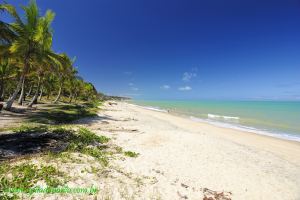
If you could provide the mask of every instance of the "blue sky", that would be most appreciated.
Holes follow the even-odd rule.
[[[257,99],[300,100],[300,0],[214,0],[208,1],[192,0],[66,0],[37,0],[42,12],[49,8],[57,14],[54,23],[54,49],[59,52],[66,52],[71,56],[77,56],[76,65],[84,78],[94,83],[98,90],[108,94],[119,95],[125,95],[141,99]],[[24,5],[28,1],[7,1],[15,5]]]

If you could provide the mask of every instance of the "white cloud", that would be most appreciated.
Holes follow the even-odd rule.
[[[183,91],[188,91],[193,89],[189,86],[182,86],[184,87],[179,87],[178,90]]]
[[[131,90],[136,91],[140,90],[138,89],[140,88],[132,87]]]
[[[166,90],[170,89],[170,86],[168,85],[164,85],[159,88]]]
[[[183,73],[183,75],[182,80],[186,82],[190,81],[192,78],[197,76],[197,74],[193,69],[192,71],[194,72],[187,72]]]

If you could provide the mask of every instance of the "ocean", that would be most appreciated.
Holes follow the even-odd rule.
[[[163,112],[168,112],[181,115],[189,118],[192,120],[202,122],[207,122],[219,126],[232,128],[275,137],[291,140],[300,141],[300,102],[286,101],[238,101],[196,100],[198,101],[193,100],[151,101],[135,100],[131,103],[151,109]]]

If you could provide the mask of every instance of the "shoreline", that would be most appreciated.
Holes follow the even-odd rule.
[[[271,137],[271,138],[275,138],[289,141],[296,142],[300,143],[300,137],[294,136],[293,134],[276,132],[275,131],[263,130],[253,127],[233,124],[224,122],[214,121],[212,120],[199,118],[191,115],[189,115],[178,113],[160,108],[159,107],[143,106],[136,104],[127,102],[128,104],[136,106],[149,110],[160,112],[167,113],[171,115],[178,116],[184,118],[189,119],[196,122],[209,124],[214,126],[217,127],[231,129],[249,133],[254,134]]]
[[[102,129],[115,130],[107,133],[109,137],[114,137],[116,143],[126,149],[131,149],[140,155],[133,160],[119,161],[120,166],[131,173],[141,176],[155,177],[156,182],[147,186],[148,193],[158,193],[162,199],[185,199],[181,197],[191,199],[200,199],[206,189],[227,193],[231,199],[263,199],[267,196],[271,199],[280,199],[294,200],[300,198],[300,192],[299,188],[300,182],[300,143],[241,131],[227,128],[218,127],[202,122],[196,122],[186,118],[168,113],[151,110],[123,102],[117,102],[117,105],[104,105],[104,111],[98,112],[101,118],[105,117],[110,119]],[[96,129],[102,125],[96,123],[93,128]],[[147,191],[141,198],[147,199]]]
[[[133,106],[137,106],[137,107],[146,111],[155,112],[163,114],[172,116],[179,119],[186,121],[186,123],[192,125],[191,127],[198,126],[198,128],[208,127],[213,130],[212,133],[231,140],[244,145],[249,145],[260,148],[264,150],[267,150],[279,155],[284,155],[289,161],[293,162],[297,158],[300,167],[300,156],[298,159],[295,155],[300,155],[300,142],[295,140],[290,140],[283,138],[270,136],[270,135],[256,133],[254,132],[236,129],[235,128],[219,126],[205,121],[195,121],[191,119],[187,116],[172,112],[163,112],[157,109],[157,110],[142,106],[130,103],[126,103]],[[191,129],[188,126],[183,128]],[[270,145],[269,147],[264,145],[266,144]],[[290,145],[293,147],[286,147]],[[294,150],[297,150],[294,154]]]

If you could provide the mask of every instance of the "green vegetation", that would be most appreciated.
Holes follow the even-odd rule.
[[[38,166],[34,164],[20,164],[12,166],[7,163],[0,165],[0,197],[2,200],[1,194],[3,194],[7,189],[12,188],[21,188],[23,193],[29,193],[31,188],[33,188],[38,181],[44,181],[47,186],[52,187],[62,186],[66,181],[64,173],[59,171],[53,166],[49,166],[41,165],[43,166]]]
[[[42,125],[37,125],[39,126],[32,124],[24,124],[19,127],[11,129],[16,133],[39,133],[48,131],[48,126]]]
[[[77,126],[61,125],[43,125],[36,123],[29,124],[24,124],[19,127],[14,129],[15,133],[23,137],[36,135],[37,142],[39,141],[38,137],[44,137],[40,140],[46,140],[45,135],[56,141],[50,145],[60,145],[64,146],[58,151],[47,150],[47,147],[41,147],[46,149],[46,151],[42,149],[37,154],[43,163],[46,162],[62,165],[77,163],[86,163],[88,158],[89,160],[94,158],[94,162],[98,162],[101,164],[80,170],[83,173],[92,173],[97,175],[106,177],[108,172],[106,169],[109,165],[109,160],[115,158],[114,155],[125,155],[131,157],[136,157],[140,154],[130,151],[123,151],[122,147],[111,145],[109,144],[110,138],[96,134],[88,129]],[[67,172],[58,171],[59,168],[52,164],[47,165],[43,164],[32,164],[30,158],[34,158],[35,153],[31,151],[29,160],[27,156],[19,162],[13,162],[3,161],[0,166],[0,199],[20,199],[20,194],[23,193],[30,195],[30,191],[36,187],[38,183],[45,183],[49,187],[54,187],[63,186],[73,179],[67,175]],[[3,192],[10,188],[23,188],[22,192],[18,193]]]
[[[101,143],[99,144],[107,143],[109,140],[110,139],[104,136],[97,136],[96,134],[85,128],[80,128],[77,135],[74,137],[72,139],[73,142],[76,143],[77,146],[81,146],[82,148],[94,142]]]
[[[129,157],[138,157],[139,153],[137,153],[130,151],[125,151],[124,154],[125,155]]]
[[[36,122],[48,124],[64,124],[72,122],[81,118],[88,117],[93,117],[97,116],[97,111],[99,110],[98,106],[100,105],[100,102],[94,102],[92,103],[86,103],[82,105],[74,105],[70,104],[60,105],[54,104],[56,105],[50,105],[46,108],[43,108],[39,110],[36,114],[31,117],[29,121],[32,122]]]
[[[48,160],[58,162],[60,159],[62,162],[73,162],[72,157],[72,153],[78,153],[93,157],[105,167],[109,165],[109,159],[112,154],[109,150],[109,146],[105,144],[108,143],[110,139],[104,136],[99,136],[85,128],[77,127],[70,127],[58,125],[47,125],[30,124],[26,125],[23,125],[13,131],[17,133],[22,133],[25,137],[27,133],[43,133],[60,135],[64,135],[66,137],[57,138],[63,140],[63,144],[67,144],[67,147],[58,152],[47,151],[43,156],[39,154],[44,159],[50,158]],[[66,175],[59,171],[52,165],[47,166],[43,165],[39,166],[34,164],[28,164],[28,160],[24,160],[21,164],[16,163],[2,162],[0,166],[0,199],[20,199],[17,194],[2,193],[9,188],[21,188],[25,190],[21,193],[30,193],[30,189],[34,187],[37,182],[42,181],[49,187],[54,187],[61,186],[66,183],[68,179]],[[92,171],[96,172],[97,170],[93,169]]]
[[[52,48],[53,34],[53,30],[51,25],[54,19],[55,15],[54,11],[49,10],[42,16],[38,7],[35,1],[31,0],[27,6],[22,6],[23,15],[20,15],[15,7],[6,3],[0,4],[0,12],[5,12],[11,16],[13,20],[11,24],[0,20],[0,101],[6,101],[4,108],[10,111],[14,101],[18,98],[18,104],[24,105],[26,98],[29,100],[27,106],[31,107],[44,97],[49,101],[51,100],[56,104],[62,99],[69,103],[75,102],[79,100],[86,101],[91,101],[97,99],[103,95],[97,92],[93,84],[86,82],[79,76],[78,72],[74,66],[75,59],[70,58],[66,53],[55,53]]]
[[[53,126],[49,126],[48,131],[57,134],[64,134],[68,136],[63,143],[67,143],[67,147],[63,151],[56,153],[50,152],[47,154],[53,157],[65,159],[71,159],[69,153],[79,153],[94,157],[104,166],[108,166],[108,159],[112,152],[106,151],[109,147],[105,145],[110,139],[104,136],[99,136],[89,130],[85,128],[80,128],[76,131],[70,128],[63,127],[59,126],[57,127]]]
[[[97,135],[86,128],[56,125],[51,125],[29,124],[23,124],[19,128],[15,128],[12,130],[16,133],[23,133],[25,138],[27,133],[47,133],[48,138],[55,139],[55,143],[51,144],[53,145],[55,144],[66,145],[67,146],[60,151],[55,153],[53,152],[48,152],[48,155],[59,157],[69,158],[68,153],[79,153],[88,155],[93,157],[100,161],[104,166],[108,166],[108,157],[113,153],[107,150],[110,147],[106,144],[111,140],[105,136]],[[37,136],[36,141],[39,142],[39,137],[44,137],[40,139],[42,143],[45,138],[45,134],[41,134],[41,136]],[[47,146],[40,146],[46,150],[47,150]],[[30,137],[28,134],[28,138]],[[43,149],[41,149],[44,153]]]
[[[104,151],[107,147],[108,146],[102,144],[109,142],[109,138],[108,138],[104,136],[98,136],[94,133],[84,128],[80,128],[77,134],[72,135],[71,139],[70,137],[70,142],[67,149],[70,152],[78,152],[91,156],[95,158],[102,163],[104,167],[108,165],[108,157],[109,153],[105,151]]]

